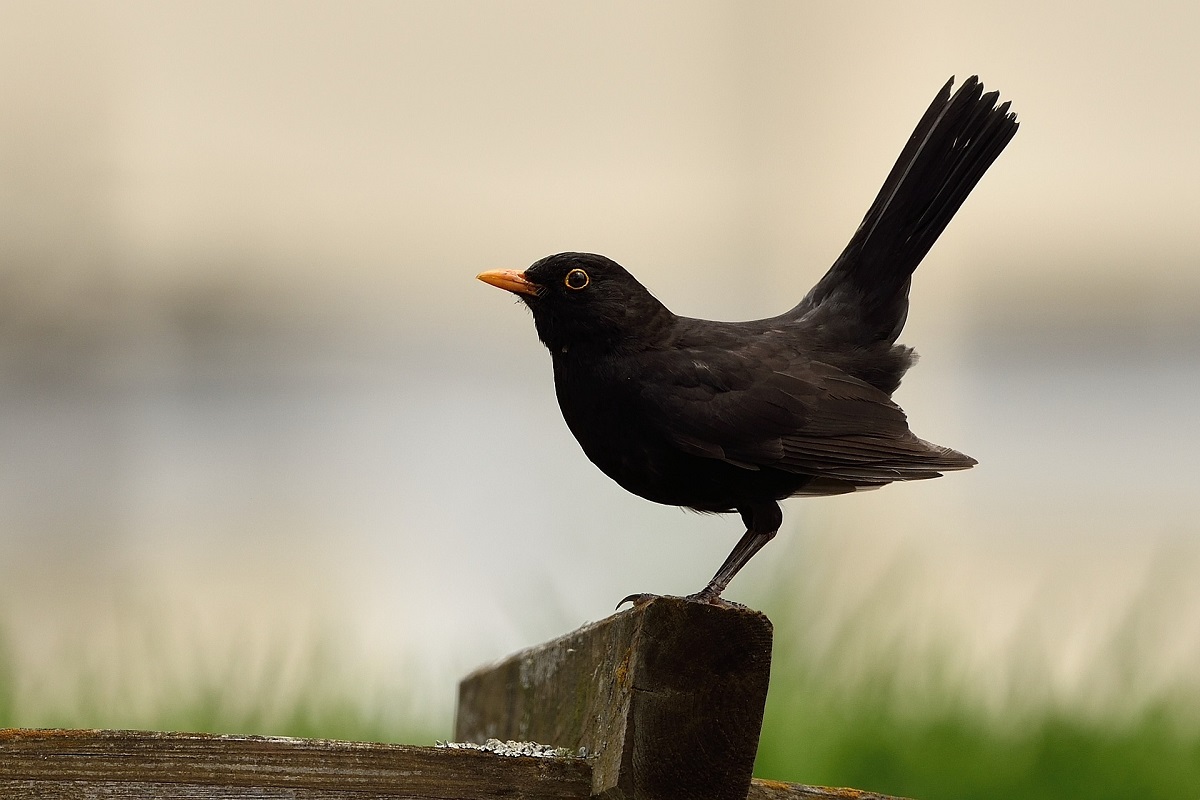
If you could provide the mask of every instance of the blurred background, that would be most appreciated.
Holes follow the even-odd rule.
[[[863,495],[786,503],[784,531],[726,593],[769,613],[780,640],[759,774],[921,796],[987,796],[999,786],[1054,797],[1092,776],[1101,797],[1137,752],[1152,775],[1200,784],[1200,749],[1200,423],[1193,407],[1200,387],[1200,155],[1197,150],[1200,4],[560,2],[0,2],[0,26],[0,726],[163,727],[392,738],[420,743],[449,735],[457,678],[482,663],[607,615],[618,598],[640,590],[683,595],[701,588],[741,532],[736,518],[703,517],[628,496],[586,461],[558,416],[548,360],[525,309],[473,276],[568,249],[601,252],[624,264],[676,313],[727,320],[771,316],[793,305],[841,251],[926,105],[949,76],[976,74],[1013,103],[1023,126],[916,274],[905,342],[924,357],[897,394],[917,434],[979,458],[976,470]]]

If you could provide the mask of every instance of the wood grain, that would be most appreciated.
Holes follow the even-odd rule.
[[[800,785],[768,780],[755,779],[752,783],[746,800],[906,800],[898,797],[853,789]]]
[[[531,740],[568,748],[587,748],[593,759],[593,793],[600,797],[724,800],[744,800],[748,792],[769,681],[772,627],[763,614],[740,607],[719,607],[678,598],[657,598],[548,643],[526,650],[470,675],[460,683],[456,738],[472,742],[489,738]]]
[[[574,800],[589,797],[591,770],[583,759],[508,757],[478,751],[305,739],[125,731],[0,730],[0,797],[204,798],[279,797],[337,800],[367,795],[382,798],[470,798],[474,800],[525,797],[547,800]]]

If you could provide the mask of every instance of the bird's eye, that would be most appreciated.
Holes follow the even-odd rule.
[[[576,268],[569,271],[565,276],[564,283],[567,288],[574,290],[581,290],[588,286],[590,280],[588,274],[581,269]]]

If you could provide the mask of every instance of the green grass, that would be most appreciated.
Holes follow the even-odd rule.
[[[3,627],[0,627],[0,728],[12,726],[5,721],[12,721],[16,719],[16,676],[13,656],[10,651],[10,641]]]
[[[0,727],[132,729],[264,735],[428,744],[447,736],[448,728],[405,710],[420,693],[420,687],[391,686],[364,698],[360,678],[337,654],[339,650],[323,642],[312,643],[303,653],[281,646],[251,658],[206,661],[197,653],[184,668],[164,650],[161,663],[147,665],[144,653],[134,661],[101,666],[82,657],[64,657],[64,674],[53,676],[53,690],[36,675],[20,674],[10,641],[0,627]],[[33,702],[19,692],[21,687],[32,688]],[[154,625],[148,618],[137,625],[145,631]]]
[[[760,777],[818,785],[843,786],[924,800],[1107,800],[1200,798],[1200,674],[1155,693],[1139,692],[1138,649],[1143,626],[1154,624],[1161,593],[1155,582],[1129,607],[1125,624],[1116,626],[1084,678],[1097,678],[1086,685],[1107,686],[1080,697],[1055,698],[1049,672],[1034,641],[1018,640],[1007,657],[1007,674],[1021,678],[990,705],[949,655],[955,648],[944,642],[914,654],[893,623],[906,612],[895,605],[905,590],[895,582],[907,580],[903,570],[881,579],[858,608],[839,620],[839,627],[818,646],[813,631],[824,609],[821,586],[789,598],[777,593],[764,604],[791,610],[772,612],[776,635],[771,685],[755,774]]]
[[[925,712],[899,709],[894,688],[882,683],[850,693],[835,691],[814,672],[777,676],[772,685],[756,768],[758,776],[821,785],[847,786],[927,800],[1017,798],[1022,800],[1186,798],[1200,796],[1200,737],[1193,720],[1168,704],[1147,708],[1128,721],[1098,720],[1060,711],[1023,712],[1015,719],[988,715],[946,696]]]

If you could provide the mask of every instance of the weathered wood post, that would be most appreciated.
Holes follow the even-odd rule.
[[[585,747],[592,763],[592,794],[603,798],[745,800],[749,789],[769,681],[772,627],[765,615],[742,607],[718,607],[676,598],[658,598],[472,673],[460,685],[455,737],[480,743],[489,738],[535,741],[573,750]]]

